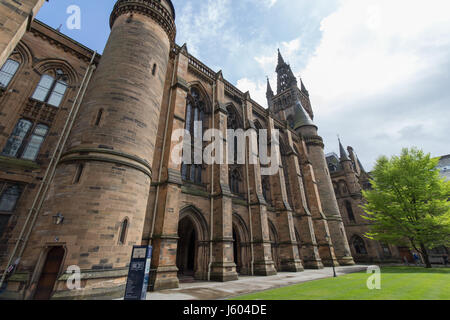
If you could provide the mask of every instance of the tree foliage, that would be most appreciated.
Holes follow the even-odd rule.
[[[364,208],[367,216],[363,217],[371,222],[370,230],[365,236],[372,239],[388,243],[413,247],[428,258],[425,249],[432,249],[443,245],[450,246],[450,183],[441,178],[437,169],[438,159],[432,159],[430,155],[415,148],[410,149],[403,149],[400,156],[395,156],[390,159],[383,156],[378,159],[371,180],[372,190],[362,191],[367,202]]]

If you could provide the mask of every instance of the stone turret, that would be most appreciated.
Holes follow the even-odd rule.
[[[54,297],[65,298],[69,295],[89,296],[99,292],[104,296],[122,296],[129,262],[132,246],[141,244],[150,186],[153,180],[153,163],[159,118],[170,52],[175,40],[175,14],[171,0],[142,0],[138,1],[118,0],[110,17],[111,34],[96,72],[90,84],[68,142],[66,151],[63,155],[57,169],[51,192],[45,205],[45,211],[55,214],[60,211],[65,217],[64,224],[56,231],[59,242],[65,244],[66,256],[62,270],[73,264],[79,266],[86,279],[83,290],[77,290],[67,293],[63,283],[58,285]],[[41,224],[35,229],[35,234],[39,234],[52,227]],[[92,271],[97,271],[97,275],[103,277],[102,282],[90,277]]]
[[[340,265],[350,265],[354,264],[351,254],[342,219],[339,209],[325,157],[323,140],[318,134],[318,128],[313,122],[299,102],[300,106],[297,111],[296,116],[295,129],[303,138],[308,148],[308,156],[313,166],[317,184],[319,190],[322,208],[327,220],[331,238],[336,256]],[[330,262],[324,261],[325,263],[330,264]]]

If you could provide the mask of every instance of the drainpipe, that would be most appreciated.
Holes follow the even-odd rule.
[[[253,236],[252,215],[250,194],[249,177],[249,157],[246,157],[245,162],[246,175],[247,189],[247,193],[248,201],[247,199],[248,206],[249,220],[250,238],[251,260],[250,270],[253,277],[254,273],[254,255]],[[242,104],[242,105],[244,124],[247,122],[245,117],[246,115],[244,104]],[[252,149],[248,148],[247,152],[249,153]],[[250,144],[251,140],[249,140]]]
[[[50,183],[53,179],[54,174],[58,163],[60,159],[65,145],[76,118],[78,114],[79,108],[83,99],[94,70],[95,70],[95,65],[93,65],[96,54],[96,52],[94,52],[88,67],[82,81],[71,109],[67,118],[61,134],[55,148],[38,191],[34,199],[18,239],[8,261],[4,272],[0,281],[0,287],[2,286],[6,277],[7,271],[12,262],[21,242],[23,243],[16,260],[20,262],[20,260],[24,251],[29,237],[32,231],[40,210],[45,199]],[[28,230],[27,229],[31,220],[31,224]]]
[[[209,260],[208,269],[207,280],[210,281],[212,261],[213,255],[213,226],[214,218],[213,220],[214,214],[214,162],[211,167],[211,193],[210,198],[211,196],[210,203],[210,232],[209,255]],[[214,83],[213,86],[213,101],[212,106],[211,127],[214,132],[215,126],[214,120],[215,112],[215,99],[216,83]]]
[[[151,231],[150,234],[149,245],[153,245],[153,239],[157,208],[159,200],[159,194],[161,181],[162,171],[164,157],[166,146],[166,142],[168,129],[170,110],[171,105],[172,101],[172,92],[174,84],[176,71],[178,66],[179,58],[179,54],[178,54],[175,61],[173,69],[172,76],[171,84],[169,89],[169,93],[168,108],[165,121],[165,125],[163,141],[161,157],[160,162],[158,175],[158,179],[156,185],[156,190],[155,199],[152,217]]]

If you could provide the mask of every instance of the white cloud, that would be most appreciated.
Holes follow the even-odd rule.
[[[208,0],[206,1],[201,1],[201,4],[197,3],[194,6],[192,2],[187,2],[178,15],[177,22],[178,38],[182,38],[188,45],[188,49],[192,54],[197,55],[199,52],[199,48],[202,43],[213,38],[223,40],[224,36],[224,32],[231,32],[231,30],[226,31],[224,27],[230,16],[231,12],[231,0]]]
[[[415,145],[436,156],[448,152],[448,144],[445,135],[439,135],[449,126],[441,118],[450,116],[445,100],[448,96],[446,90],[440,91],[435,89],[441,85],[443,75],[450,62],[450,3],[445,0],[418,1],[414,0],[398,0],[394,1],[382,0],[341,0],[338,10],[324,19],[321,24],[322,37],[321,42],[301,73],[308,86],[320,129],[330,150],[336,148],[335,135],[338,131],[350,143],[358,143],[359,155],[368,162],[367,167],[371,167],[376,157],[383,153],[389,155],[399,152],[402,147]]]
[[[340,133],[346,143],[353,145],[368,169],[372,168],[375,159],[382,154],[392,155],[400,152],[402,147],[417,146],[436,156],[449,153],[446,135],[450,113],[448,103],[450,97],[444,83],[449,83],[448,70],[450,62],[450,3],[446,0],[431,0],[426,2],[417,0],[341,0],[337,10],[321,21],[322,38],[313,55],[309,57],[303,70],[298,73],[298,66],[305,65],[301,37],[269,47],[265,46],[254,59],[263,71],[270,76],[273,90],[276,86],[274,71],[276,64],[276,48],[280,47],[286,61],[290,63],[297,76],[302,76],[310,93],[320,133],[324,138],[328,152],[337,149],[336,134]],[[266,83],[243,77],[236,85],[243,91],[249,90],[254,99],[266,107]]]
[[[323,38],[314,55],[310,60],[302,74],[310,85],[310,93],[319,98],[322,103],[328,104],[340,99],[356,98],[354,95],[374,95],[390,89],[433,67],[437,64],[436,60],[441,58],[439,49],[431,53],[429,49],[437,49],[441,46],[450,44],[450,16],[444,8],[449,6],[447,0],[422,1],[402,0],[391,1],[385,0],[368,1],[354,0],[343,0],[339,9],[322,21],[321,27]]]
[[[261,81],[255,82],[247,78],[243,78],[243,79],[238,80],[236,87],[243,92],[245,92],[249,91],[252,99],[260,104],[265,107],[267,107],[267,103],[266,94],[267,84],[265,81]]]

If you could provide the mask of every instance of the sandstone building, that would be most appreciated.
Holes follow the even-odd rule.
[[[0,269],[15,268],[5,285],[2,298],[27,299],[77,299],[123,297],[132,245],[153,245],[150,290],[174,288],[188,278],[216,281],[233,281],[241,275],[267,276],[285,271],[300,272],[305,268],[319,269],[331,265],[350,265],[354,263],[342,217],[343,199],[336,199],[333,175],[326,160],[323,141],[314,122],[314,113],[309,94],[302,81],[295,78],[291,68],[278,52],[278,80],[276,94],[268,83],[267,97],[269,109],[263,108],[246,93],[242,92],[189,53],[187,45],[176,46],[175,10],[170,0],[118,0],[110,18],[111,34],[102,56],[38,21],[33,21],[18,43],[1,29],[0,42],[9,41],[14,48],[0,70]],[[279,152],[279,170],[273,175],[263,176],[260,171],[269,164],[252,162],[248,140],[243,164],[197,164],[179,163],[172,158],[180,141],[172,141],[172,135],[178,128],[191,132],[192,141],[183,141],[194,151],[206,147],[193,141],[210,127],[223,132],[225,149],[233,139],[227,136],[227,129],[240,129],[257,133],[262,129],[280,131]],[[67,290],[68,266],[79,266],[82,274],[82,290]]]
[[[357,263],[399,263],[403,262],[405,256],[410,262],[414,261],[408,248],[399,247],[372,240],[364,236],[369,230],[370,221],[364,219],[365,214],[361,206],[365,204],[362,194],[362,190],[366,190],[371,188],[369,173],[365,171],[353,148],[349,146],[347,152],[339,140],[339,156],[335,153],[331,153],[326,155],[328,167],[332,178],[334,190],[345,227],[346,233],[352,253],[352,255]]]

